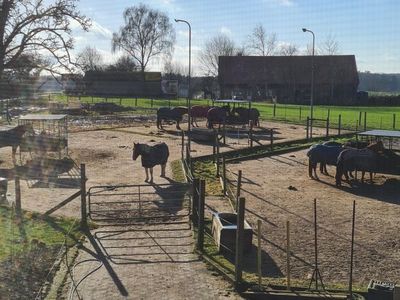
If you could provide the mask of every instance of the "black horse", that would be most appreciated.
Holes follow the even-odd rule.
[[[25,133],[29,131],[33,132],[32,125],[30,124],[25,124],[23,125],[19,125],[9,130],[5,131],[0,131],[0,148],[5,147],[11,146],[12,148],[12,157],[13,163],[15,166],[16,162],[16,156],[15,158],[17,148],[21,145],[22,138]]]
[[[162,107],[157,110],[157,128],[162,129],[163,129],[162,124],[162,120],[166,121],[167,120],[172,120],[176,122],[176,129],[180,130],[179,122],[181,122],[183,117],[183,115],[188,113],[188,109],[187,108],[182,106],[177,106],[179,107],[168,108],[170,107]]]
[[[145,182],[153,183],[153,167],[156,165],[161,165],[161,177],[165,177],[165,170],[169,155],[169,151],[168,146],[164,143],[160,143],[153,146],[150,146],[146,144],[134,143],[132,158],[135,161],[139,155],[141,155],[142,165],[145,168],[146,176]],[[148,169],[150,169],[150,181],[148,174]]]

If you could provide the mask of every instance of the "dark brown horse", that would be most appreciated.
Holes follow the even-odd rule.
[[[213,107],[208,110],[207,115],[207,126],[209,129],[213,129],[213,126],[216,124],[220,125],[225,123],[227,120],[229,113],[229,108],[228,106],[224,106],[222,107]]]
[[[133,160],[136,160],[138,156],[142,155],[141,159],[142,165],[145,168],[146,176],[145,182],[153,183],[153,167],[156,165],[161,165],[161,177],[165,177],[165,170],[169,155],[169,151],[168,147],[165,143],[161,143],[151,146],[146,144],[134,143],[132,157]],[[150,168],[150,179],[149,181],[148,171]]]
[[[348,172],[357,171],[362,171],[362,178],[361,180],[363,183],[365,171],[370,173],[370,180],[372,184],[372,176],[375,171],[379,168],[380,157],[385,150],[381,141],[376,142],[378,143],[369,144],[365,149],[346,148],[342,151],[338,157],[337,164],[336,173],[335,177],[337,186],[341,186],[341,181],[343,174],[345,177],[347,182],[349,182]]]
[[[252,122],[252,124],[257,127],[260,126],[259,121],[260,114],[258,110],[255,108],[250,108],[238,107],[233,109],[232,113],[235,114],[235,113],[238,114],[239,118],[240,121],[245,124],[249,124],[251,120]]]
[[[23,135],[27,132],[31,132],[33,131],[32,126],[31,124],[25,124],[23,125],[19,125],[9,130],[5,131],[0,131],[0,148],[2,147],[6,147],[11,146],[12,148],[12,157],[13,163],[15,166],[16,162],[16,157],[15,157],[18,146],[20,146],[22,139]]]
[[[162,129],[163,129],[162,124],[162,120],[166,121],[168,120],[172,120],[176,122],[176,129],[180,130],[180,128],[179,123],[182,121],[183,115],[188,113],[188,111],[187,107],[179,106],[171,108],[167,107],[162,107],[157,110],[157,128]]]
[[[207,118],[207,114],[210,108],[212,107],[204,105],[195,105],[193,106],[192,106],[190,111],[191,119],[191,125],[194,126],[196,125],[198,128],[198,125],[196,119],[199,118]]]

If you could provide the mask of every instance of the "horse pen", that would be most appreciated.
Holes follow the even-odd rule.
[[[346,185],[341,189],[334,187],[334,177],[320,175],[321,181],[309,180],[307,173],[307,158],[304,150],[239,161],[226,159],[226,171],[234,182],[241,169],[242,175],[240,195],[246,198],[245,217],[255,231],[261,219],[262,285],[266,287],[273,285],[286,286],[287,266],[286,223],[290,221],[290,263],[291,287],[308,287],[314,270],[314,199],[317,199],[318,226],[318,268],[326,288],[348,289],[351,241],[352,205],[356,201],[353,285],[357,289],[366,285],[370,279],[385,280],[397,280],[400,275],[396,269],[400,246],[396,238],[398,230],[397,216],[399,212],[396,198],[399,190],[396,177],[390,178],[377,174],[374,185],[357,183],[353,188]],[[170,197],[165,188],[176,186],[175,169],[167,164],[166,178],[160,178],[157,169],[154,174],[155,185],[144,184],[144,172],[140,163],[132,161],[133,142],[147,143],[164,142],[170,147],[170,161],[181,160],[182,140],[181,131],[176,130],[175,124],[164,124],[165,130],[158,130],[154,118],[141,119],[137,116],[119,128],[93,123],[71,121],[68,136],[68,153],[76,162],[86,164],[87,188],[100,186],[98,195],[94,187],[88,194],[88,212],[90,220],[102,225],[92,232],[92,246],[109,258],[109,265],[96,261],[76,267],[75,274],[80,280],[89,271],[99,268],[92,277],[86,278],[77,290],[84,293],[94,291],[100,281],[105,284],[97,293],[106,292],[110,296],[133,292],[128,279],[133,274],[128,271],[128,267],[139,274],[143,270],[156,266],[157,260],[177,260],[186,256],[187,261],[176,262],[175,269],[181,263],[192,263],[191,249],[196,246],[188,235],[192,231],[187,220],[191,204],[186,196],[169,202]],[[23,209],[44,213],[56,205],[56,199],[66,199],[75,189],[58,186],[31,186],[21,179],[21,197]],[[261,126],[274,129],[274,144],[279,150],[279,144],[306,138],[306,128],[300,125],[277,123],[261,119]],[[223,174],[222,163],[224,155],[230,151],[258,151],[256,146],[250,150],[246,136],[236,143],[233,133],[224,146],[220,140],[219,149],[220,173]],[[214,211],[231,212],[236,208],[220,198],[223,188],[218,195],[206,195],[206,218]],[[252,251],[245,255],[244,279],[253,282],[258,273],[256,266],[257,235],[255,233]],[[137,223],[123,230],[127,217],[133,220],[147,209],[150,214],[162,213],[151,231]],[[212,159],[213,145],[192,140],[190,155],[196,162],[196,157],[207,156]],[[80,201],[72,201],[55,212],[56,215],[80,217]],[[2,171],[12,168],[10,149],[1,147]],[[159,229],[166,223],[170,223],[173,215],[184,221],[183,225],[172,224],[171,230],[166,232]],[[129,209],[118,197],[118,193],[136,197]],[[168,243],[163,245],[160,240],[173,237],[180,254],[173,252]],[[326,134],[326,128],[313,128],[313,135],[323,138]],[[146,247],[160,250],[159,245],[166,253],[139,252]],[[10,179],[8,198],[14,198],[14,184]],[[78,259],[92,259],[89,251],[84,253]],[[226,289],[226,285],[220,282],[215,289]],[[187,125],[184,118],[181,127],[184,132]],[[164,276],[172,272],[163,267]],[[143,242],[152,240],[156,243],[151,245]],[[270,144],[268,139],[264,146],[267,150]],[[88,130],[97,126],[100,130]],[[198,123],[205,128],[204,122]]]

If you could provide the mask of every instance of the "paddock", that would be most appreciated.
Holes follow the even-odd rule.
[[[400,256],[400,243],[398,242],[400,203],[398,196],[400,191],[400,176],[376,174],[374,185],[354,182],[354,187],[346,185],[340,189],[335,187],[335,180],[333,176],[319,175],[321,181],[309,179],[307,173],[308,160],[305,150],[228,165],[228,169],[235,174],[242,170],[242,196],[246,198],[246,218],[255,227],[259,218],[262,222],[262,248],[270,257],[263,262],[263,274],[272,277],[281,276],[286,270],[286,220],[291,222],[291,271],[294,286],[300,282],[309,282],[313,271],[314,253],[313,200],[317,200],[318,227],[319,267],[324,283],[331,282],[341,283],[346,287],[348,283],[350,262],[352,209],[354,199],[356,204],[354,263],[354,284],[366,286],[371,279],[394,281],[400,280],[400,271],[398,267]],[[335,167],[328,167],[328,173],[335,175]]]

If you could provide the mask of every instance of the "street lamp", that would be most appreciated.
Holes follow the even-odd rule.
[[[179,19],[174,19],[176,23],[181,22],[185,23],[188,25],[189,31],[189,63],[188,82],[188,144],[189,152],[191,149],[191,138],[190,134],[191,130],[191,86],[190,88],[191,82],[191,26],[189,22],[185,20]]]
[[[314,32],[305,28],[302,28],[302,31],[305,32],[309,32],[311,33],[313,38],[312,55],[312,60],[311,79],[311,89],[310,106],[311,124],[310,133],[311,138],[312,136],[312,132],[313,114],[313,108],[314,90],[314,61],[315,37]]]

